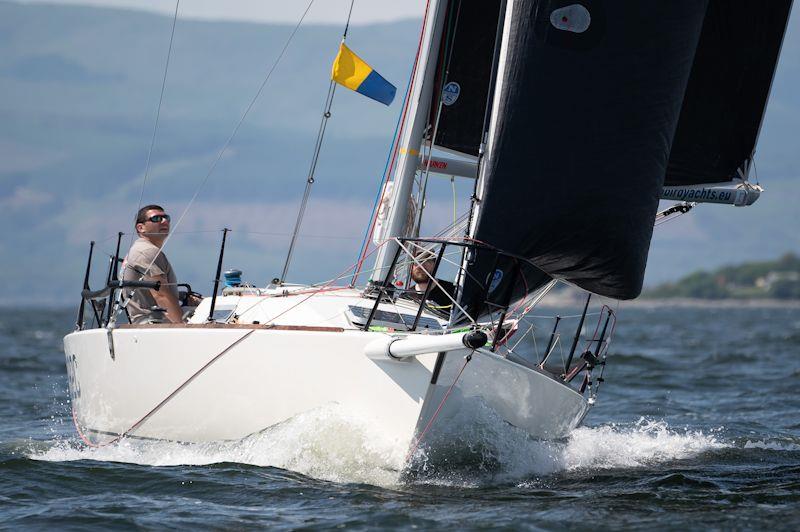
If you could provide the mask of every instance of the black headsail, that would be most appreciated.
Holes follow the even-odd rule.
[[[792,4],[792,0],[772,0],[765,2],[750,0],[711,1],[708,8],[671,151],[665,185],[671,186],[726,182],[738,178],[745,178],[757,139]]]
[[[668,2],[508,0],[503,54],[495,92],[494,115],[486,159],[481,170],[478,213],[472,227],[474,238],[526,258],[552,277],[566,279],[594,293],[621,299],[635,298],[640,293],[659,195],[663,186],[670,151],[707,4],[694,0],[673,0]],[[478,253],[468,268],[470,277],[496,280],[509,267],[495,266],[491,259]],[[473,283],[466,282],[460,300],[472,312],[480,311],[484,297]],[[539,273],[526,281],[529,290],[546,281]]]
[[[441,105],[431,105],[431,123],[436,123],[436,137],[433,142],[436,146],[477,157],[480,143],[483,139],[485,117],[490,93],[491,78],[501,6],[505,3],[500,0],[449,0],[447,8],[447,20],[437,68],[438,76],[435,94],[442,94]]]

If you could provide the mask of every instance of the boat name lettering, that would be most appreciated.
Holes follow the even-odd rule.
[[[669,199],[677,199],[684,200],[699,199],[725,201],[729,201],[733,199],[734,192],[729,190],[719,190],[704,188],[699,189],[691,188],[681,188],[669,187],[664,189],[663,193],[663,197]]]

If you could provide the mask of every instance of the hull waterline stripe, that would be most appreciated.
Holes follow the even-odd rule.
[[[157,437],[139,436],[125,433],[125,437],[130,439],[146,441],[169,442],[183,444],[199,443],[197,441],[159,438]],[[285,422],[284,420],[255,431],[241,438],[215,439],[216,442],[236,442],[254,435],[261,433]],[[124,434],[85,427],[84,432],[100,435],[116,437],[115,442]],[[88,445],[94,447],[102,447],[111,443],[100,445],[93,444],[85,438],[75,422],[80,438]],[[73,407],[73,422],[75,420]]]
[[[95,429],[89,428],[88,427],[84,428],[85,433],[90,433],[105,436],[109,436],[114,437],[118,440],[122,435],[122,434],[114,432]],[[178,443],[191,443],[178,440],[165,440],[157,438],[143,436],[129,435],[128,434],[127,438],[150,441],[174,441]],[[88,443],[93,446],[98,447],[97,445],[94,445],[84,440],[85,443]],[[79,435],[83,438],[83,434]]]

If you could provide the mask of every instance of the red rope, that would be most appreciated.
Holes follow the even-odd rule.
[[[73,422],[77,433],[81,440],[87,445],[94,448],[104,447],[105,446],[114,443],[120,439],[121,435],[116,437],[112,441],[102,444],[94,444],[85,436],[81,430],[77,420],[74,403],[71,406]]]
[[[465,361],[453,382],[448,389],[433,415],[407,454],[405,459],[406,463],[416,452],[423,439],[442,409],[446,401],[449,397],[456,384],[460,378],[466,366],[471,360],[473,355],[471,352],[465,359]]]

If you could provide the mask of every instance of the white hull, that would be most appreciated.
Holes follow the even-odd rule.
[[[342,307],[362,300],[350,294],[316,296],[319,301],[302,305],[310,314],[333,316],[310,325],[294,326],[284,320],[310,320],[290,312],[273,325],[210,325],[126,327],[80,331],[68,335],[64,341],[76,427],[92,445],[106,443],[122,436],[193,442],[240,439],[300,414],[333,405],[364,421],[387,438],[406,448],[426,426],[454,418],[461,409],[472,408],[477,399],[494,410],[506,421],[537,438],[561,438],[579,424],[589,407],[584,397],[546,375],[517,364],[483,349],[476,351],[443,405],[442,399],[455,380],[469,349],[449,351],[438,371],[435,385],[430,385],[439,354],[429,353],[399,360],[371,355],[368,348],[390,333],[363,331],[345,322]],[[220,298],[217,303],[244,305],[238,298]],[[290,298],[275,298],[276,308],[285,309]],[[271,302],[267,299],[260,310],[268,313]],[[338,306],[338,313],[324,312]],[[254,299],[240,298],[250,304]]]
[[[407,362],[372,360],[363,355],[365,345],[375,333],[258,330],[207,368],[139,427],[130,436],[194,442],[242,438],[310,410],[335,403],[378,424],[383,432],[408,440],[418,417],[436,355],[423,355]],[[248,329],[167,329],[118,329],[113,332],[115,358],[111,359],[106,331],[101,329],[73,333],[64,340],[67,356],[75,355],[71,370],[76,388],[72,393],[77,420],[88,436],[102,434],[118,435],[126,432],[216,355],[247,333]]]

